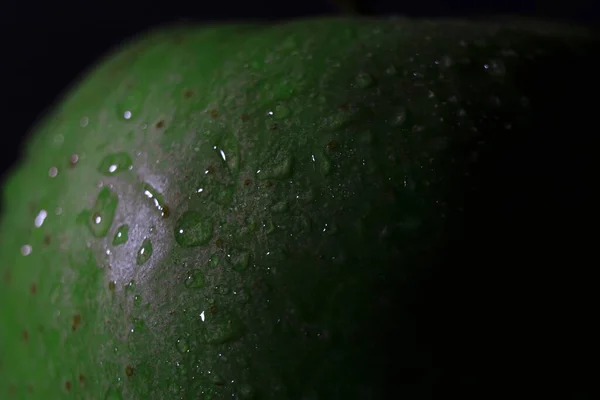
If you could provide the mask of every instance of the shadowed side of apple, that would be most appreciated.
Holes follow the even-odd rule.
[[[552,205],[557,159],[573,160],[594,107],[580,96],[582,85],[595,92],[599,86],[588,59],[599,42],[586,30],[535,22],[483,22],[353,18],[304,20],[270,25],[181,26],[161,29],[135,39],[105,58],[72,88],[31,134],[23,159],[4,183],[4,211],[0,226],[0,391],[2,398],[163,399],[335,399],[430,398],[486,378],[481,366],[510,349],[506,342],[488,343],[500,305],[507,300],[497,283],[509,280],[524,282],[541,250],[528,239],[553,232],[541,204]],[[550,131],[569,132],[568,142],[551,137]],[[516,269],[515,258],[527,266]]]

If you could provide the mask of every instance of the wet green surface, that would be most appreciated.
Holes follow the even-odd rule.
[[[542,25],[388,20],[317,20],[265,26],[165,29],[141,38],[109,58],[82,80],[37,128],[28,145],[25,159],[5,182],[5,210],[0,227],[0,398],[163,399],[388,399],[390,387],[398,398],[428,398],[437,389],[450,362],[436,351],[444,344],[453,356],[461,353],[450,340],[463,321],[448,314],[434,322],[467,284],[440,293],[421,289],[429,276],[453,277],[452,285],[477,268],[490,269],[509,257],[488,252],[501,239],[514,248],[521,244],[499,233],[516,200],[529,204],[523,188],[532,188],[541,166],[524,169],[533,148],[543,160],[550,160],[546,131],[580,126],[569,114],[581,80],[573,72],[589,64],[585,58],[596,44],[583,32]],[[504,263],[500,275],[515,267]]]

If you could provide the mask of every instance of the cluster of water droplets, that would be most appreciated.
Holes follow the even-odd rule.
[[[189,209],[181,214],[173,223],[173,234],[175,242],[184,249],[215,245],[219,247],[219,216],[200,209]],[[207,345],[220,345],[237,341],[245,334],[245,327],[241,319],[234,312],[207,307],[198,314],[200,325],[198,336],[200,341]],[[253,172],[251,178],[267,187],[274,181],[292,180],[299,155],[283,147],[268,149],[263,163]],[[106,238],[113,224],[119,201],[118,195],[107,185],[100,189],[92,208],[83,214],[90,232],[96,238]],[[242,303],[249,301],[250,296],[247,289],[232,290],[221,284],[217,289],[211,284],[209,265],[199,265],[186,271],[183,280],[183,286],[190,291],[213,291],[222,295],[229,295],[233,292]],[[286,214],[294,204],[289,199],[281,197],[271,202],[267,211],[249,210],[244,228],[249,232],[256,232],[260,229],[268,234],[278,229],[271,220],[262,218],[266,213]],[[349,105],[332,111],[321,120],[323,132],[339,133],[356,121],[356,111]],[[106,155],[97,167],[98,172],[107,177],[113,177],[133,169],[133,159],[124,151]],[[213,183],[196,189],[194,194],[205,195],[210,192],[216,192],[214,202],[220,205],[222,210],[228,210],[239,188],[229,184]],[[242,248],[225,248],[218,263],[225,264],[233,270],[239,272],[246,271],[251,264],[252,252]],[[333,168],[332,154],[341,144],[332,140],[312,153],[309,161],[324,176],[330,175]],[[396,105],[386,120],[392,129],[409,128],[412,135],[419,135],[425,127],[412,124],[410,110],[406,105]],[[240,167],[239,146],[233,141],[212,148],[229,170],[238,173]],[[119,104],[118,117],[126,122],[134,120],[141,112],[141,94],[133,90],[131,95]],[[171,212],[164,199],[163,195],[149,184],[144,183],[141,194],[162,218],[168,218]],[[376,88],[385,78],[361,70],[355,75],[351,86],[358,90],[370,90]],[[292,115],[294,110],[282,100],[266,112],[266,121],[276,121],[280,124]],[[135,260],[137,266],[144,266],[153,257],[153,246],[150,237],[144,237],[137,250]],[[499,78],[506,74],[507,68],[502,58],[491,58],[480,67],[492,77]],[[116,247],[126,244],[129,239],[129,224],[122,224],[116,229],[111,244]],[[193,338],[183,335],[172,344],[178,353],[186,357],[190,355]],[[444,55],[432,62],[442,71],[448,71],[461,61]],[[132,295],[132,304],[137,308],[142,307],[142,297],[136,290],[135,281],[130,281],[125,288],[126,295]],[[316,229],[329,237],[338,233],[337,225],[333,222],[321,222]],[[254,387],[243,383],[238,391],[241,398],[251,398],[254,394]],[[35,228],[40,228],[50,213],[46,210],[40,210],[34,221]],[[146,328],[143,319],[134,317],[131,329],[132,334]],[[114,387],[106,392],[105,399],[122,399],[121,392]],[[416,183],[408,173],[403,182],[404,187],[412,191]],[[370,144],[373,140],[373,135],[366,131],[356,139]],[[399,68],[392,65],[385,70],[387,77],[399,75]],[[59,167],[51,166],[48,171],[49,178],[56,178],[59,174]],[[26,256],[32,253],[32,245],[26,244],[21,247],[21,254]],[[423,72],[416,70],[411,72],[413,79],[424,79]],[[459,108],[456,113],[460,117],[468,117],[464,108]],[[419,225],[419,221],[407,221],[410,230]],[[459,104],[455,96],[447,99],[448,104]],[[430,89],[427,98],[434,99],[438,95]],[[76,155],[70,162],[74,165],[80,161]],[[88,118],[81,120],[82,126],[88,126]],[[311,221],[303,221],[302,226],[309,226]],[[172,387],[173,391],[179,393],[180,387]],[[215,381],[220,384],[222,378],[216,376]],[[438,141],[438,147],[443,148],[443,141]]]

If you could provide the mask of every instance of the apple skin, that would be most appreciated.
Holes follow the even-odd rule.
[[[456,360],[481,362],[483,357],[460,351],[453,346],[485,344],[485,328],[477,338],[461,330],[469,323],[457,307],[486,300],[482,270],[504,272],[517,252],[526,248],[520,231],[543,226],[524,218],[518,230],[508,222],[516,209],[536,211],[532,198],[544,165],[551,165],[549,129],[571,129],[575,136],[591,118],[591,105],[577,93],[581,84],[598,85],[576,74],[586,69],[598,39],[584,29],[536,22],[340,18],[291,21],[272,25],[251,24],[165,27],[137,37],[112,53],[77,81],[32,132],[21,161],[4,182],[4,210],[0,226],[0,397],[12,399],[225,399],[361,399],[388,398],[391,389],[398,398],[427,398],[437,393]],[[464,284],[467,278],[481,289]]]

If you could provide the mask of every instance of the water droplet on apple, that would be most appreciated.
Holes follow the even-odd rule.
[[[250,300],[250,294],[244,289],[240,289],[235,292],[235,293],[237,301],[242,304],[247,304]]]
[[[188,352],[189,352],[189,346],[188,342],[186,338],[178,338],[176,342],[176,348],[179,353],[184,354]]]
[[[279,103],[275,108],[273,117],[276,119],[283,119],[287,118],[290,114],[290,110],[285,104]]]
[[[180,377],[184,377],[188,375],[189,371],[188,372],[188,368],[185,363],[183,363],[177,362],[176,364],[177,372]]]
[[[138,333],[144,330],[146,325],[145,324],[144,320],[142,318],[138,318],[134,317],[135,318],[132,318],[133,327],[131,333]],[[135,302],[135,297],[134,300]]]
[[[219,257],[215,254],[214,254],[210,257],[209,261],[209,265],[213,267],[217,267],[218,266],[220,261]]]
[[[163,196],[155,189],[150,185],[144,182],[143,188],[143,192],[145,196],[151,200],[154,206],[160,213],[163,218],[167,218],[170,214],[169,208],[166,204]]]
[[[126,224],[119,226],[115,234],[112,242],[113,246],[118,246],[127,242],[128,240],[129,226]]]
[[[218,310],[218,307],[215,313],[207,313],[206,319],[202,326],[201,338],[205,343],[212,344],[222,344],[235,341],[239,339],[244,335],[245,329],[240,319],[234,314],[230,312]]]
[[[230,262],[236,271],[241,271],[245,270],[248,266],[250,258],[250,252],[243,250],[237,250],[232,252],[229,256]]]
[[[105,237],[108,233],[113,222],[113,221],[118,203],[118,198],[117,194],[107,187],[105,185],[99,193],[94,206],[91,210],[84,212],[85,217],[87,213],[88,226],[92,234],[96,237]]]
[[[344,105],[337,107],[334,113],[323,120],[324,123],[323,128],[329,131],[338,131],[356,121],[357,117],[357,110],[354,106]]]
[[[230,293],[230,291],[228,287],[226,286],[221,285],[216,287],[216,290],[217,288],[219,294],[222,295],[226,295]]]
[[[188,272],[184,284],[186,288],[200,288],[204,287],[205,283],[205,280],[204,275],[201,271],[196,269]]]
[[[206,217],[200,213],[195,211],[186,211],[177,221],[174,232],[175,238],[178,244],[184,247],[188,247],[199,246],[207,243],[213,237],[213,223]]]
[[[125,294],[128,295],[129,295],[135,291],[136,285],[136,284],[134,280],[130,280],[125,286]]]
[[[272,220],[268,220],[265,222],[263,222],[262,226],[262,230],[267,234],[271,234],[271,233],[275,232],[276,228],[275,225]]]
[[[288,210],[288,203],[285,201],[279,201],[272,206],[271,209],[274,213],[282,213]]]
[[[233,197],[233,188],[231,187],[224,187],[220,186],[216,188],[216,195],[215,202],[219,204],[224,206],[228,206],[231,202]]]
[[[325,223],[322,229],[322,233],[323,232],[327,235],[333,235],[337,233],[338,229],[336,224],[334,223]]]
[[[47,211],[43,209],[38,213],[34,221],[34,225],[38,228],[40,228],[44,222],[47,216]]]
[[[355,78],[355,80],[357,87],[362,88],[367,88],[373,85],[374,84],[374,80],[372,76],[369,73],[365,72],[360,72]]]
[[[293,159],[292,155],[287,152],[280,151],[276,153],[270,160],[266,160],[266,164],[264,167],[257,171],[256,175],[258,179],[281,179],[289,177],[291,175],[293,163]]]
[[[28,244],[26,244],[21,247],[21,253],[23,256],[27,256],[31,254],[32,250],[32,246]]]
[[[390,125],[396,127],[400,126],[404,124],[407,118],[407,111],[405,107],[401,106],[395,110],[395,111],[391,119],[390,120]]]
[[[107,176],[112,176],[124,171],[128,169],[132,166],[132,159],[126,152],[120,152],[107,155],[102,159],[98,168],[99,172]]]
[[[136,258],[136,262],[138,266],[145,264],[150,258],[152,255],[153,251],[153,247],[150,239],[149,238],[145,238],[137,252]]]
[[[444,69],[451,67],[453,65],[453,61],[452,58],[446,55],[442,56],[439,62],[440,67]]]
[[[502,76],[506,73],[506,68],[502,60],[497,59],[493,59],[488,63],[484,64],[484,68],[493,76]]]

